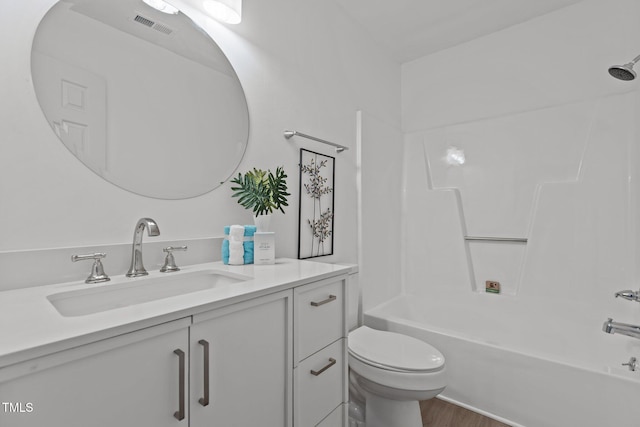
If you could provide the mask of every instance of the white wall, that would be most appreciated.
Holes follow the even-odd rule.
[[[219,44],[234,66],[245,90],[250,112],[251,126],[248,150],[239,169],[285,167],[292,195],[286,215],[277,215],[272,223],[277,235],[277,256],[297,257],[298,149],[302,147],[335,156],[329,147],[299,138],[288,142],[281,136],[284,129],[293,129],[346,145],[352,149],[336,156],[335,254],[318,260],[356,262],[356,110],[364,109],[399,127],[400,86],[400,68],[366,39],[333,3],[307,0],[271,0],[244,2],[242,25],[226,27],[201,16],[193,16]],[[6,253],[48,248],[129,244],[136,219],[147,216],[154,218],[159,224],[164,241],[220,236],[224,224],[253,222],[251,216],[232,199],[228,184],[204,196],[178,201],[157,200],[131,194],[101,179],[79,162],[55,137],[38,106],[30,75],[30,54],[32,39],[39,21],[54,0],[0,1],[4,11],[0,16],[0,50],[3,60],[0,88],[0,133],[3,137],[0,165],[0,251]],[[0,266],[11,268],[7,259],[0,256]]]
[[[364,311],[374,307],[402,293],[401,280],[401,270],[402,266],[401,249],[402,218],[401,214],[402,198],[401,186],[402,182],[402,159],[403,153],[402,134],[397,127],[363,110],[359,115],[358,125],[359,177],[360,194],[359,215],[360,236],[359,269],[359,279],[364,289],[362,307]]]
[[[611,79],[607,72],[609,65],[627,63],[639,53],[637,15],[639,4],[633,0],[619,0],[603,1],[586,0],[579,3],[515,26],[405,64],[402,68],[402,110],[403,130],[407,133],[488,118],[592,99],[610,94],[636,90],[638,82],[627,83]]]
[[[608,317],[632,323],[640,321],[637,304],[613,298],[615,290],[638,288],[638,165],[640,80],[625,83],[611,78],[606,71],[610,65],[628,62],[640,52],[640,27],[635,20],[640,14],[640,2],[628,0],[600,1],[587,0],[510,28],[403,65],[402,74],[402,102],[405,137],[405,207],[404,284],[407,292],[432,298],[463,299],[484,291],[484,280],[500,280],[504,295],[486,298],[502,298],[504,308],[512,301],[528,301],[534,312],[561,319],[572,313],[581,313],[582,320],[570,336],[577,340],[584,338],[585,349],[599,342],[605,349],[615,341],[620,351],[627,341],[601,333],[601,322]],[[527,244],[465,243],[463,235],[529,238]],[[446,163],[447,150],[454,146],[466,153],[466,164],[457,166]]]

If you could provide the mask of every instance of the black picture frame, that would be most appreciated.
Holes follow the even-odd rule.
[[[298,259],[304,259],[333,255],[335,212],[335,157],[330,156],[304,149],[300,149],[299,174],[300,178],[299,193],[299,208]]]

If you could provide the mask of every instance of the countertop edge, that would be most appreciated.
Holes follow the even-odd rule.
[[[170,322],[245,301],[327,279],[342,277],[346,278],[350,272],[352,267],[347,265],[316,263],[328,266],[326,271],[307,276],[287,280],[283,282],[277,282],[270,286],[222,298],[210,300],[183,308],[168,311],[162,314],[149,316],[129,321],[124,321],[111,327],[101,328],[88,332],[49,342],[44,342],[40,345],[34,345],[11,352],[0,354],[0,369],[7,368],[13,365],[44,356],[72,349],[158,325]],[[286,259],[280,259],[287,263],[295,262],[300,263],[313,261],[305,261]],[[206,263],[218,267],[227,267],[220,263]]]

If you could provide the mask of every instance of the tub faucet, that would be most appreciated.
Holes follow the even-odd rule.
[[[622,297],[622,298],[627,300],[640,302],[640,296],[638,291],[628,290],[624,290],[615,293],[615,297]]]
[[[134,277],[148,275],[148,273],[144,267],[142,255],[142,238],[144,229],[147,228],[148,236],[158,236],[160,233],[159,229],[155,221],[150,218],[141,218],[137,223],[135,227],[133,239],[131,265],[129,270],[126,274],[127,277]]]
[[[635,338],[640,339],[640,326],[622,323],[614,322],[612,318],[608,318],[603,325],[603,331],[607,333],[612,334],[618,333]]]

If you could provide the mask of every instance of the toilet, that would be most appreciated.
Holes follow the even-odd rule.
[[[348,334],[348,356],[350,371],[350,426],[359,427],[422,427],[419,401],[435,397],[445,388],[447,379],[444,356],[436,348],[418,339],[397,333],[377,330],[362,325]]]

